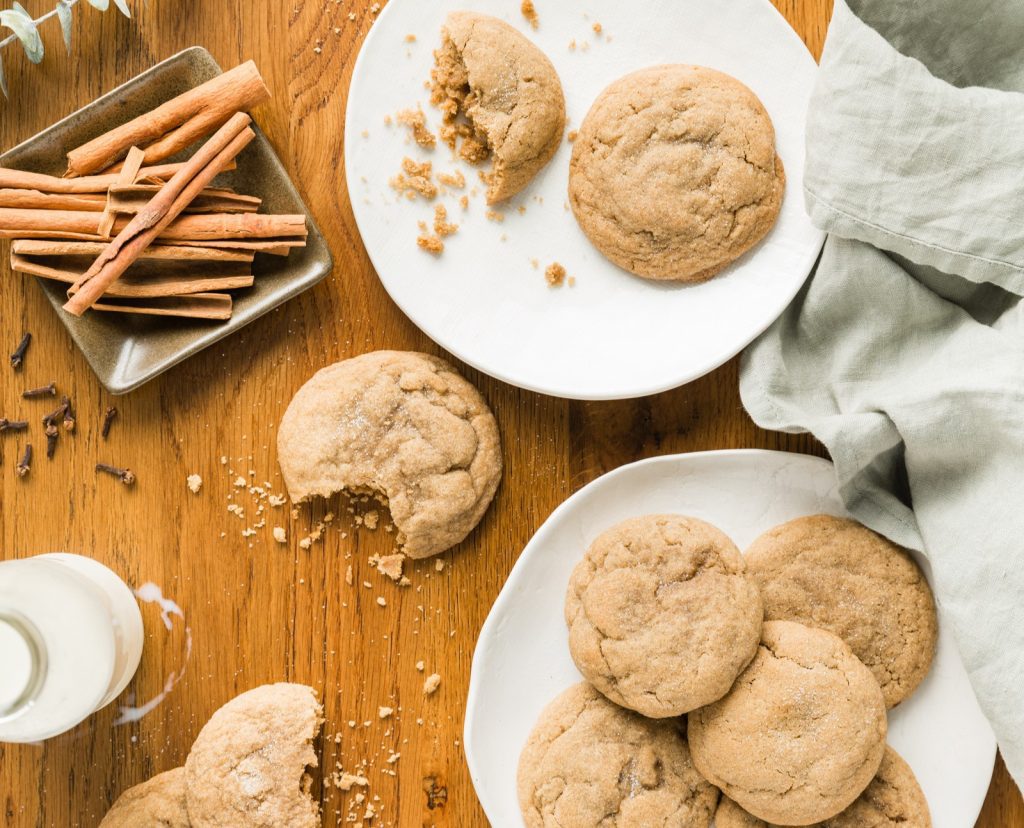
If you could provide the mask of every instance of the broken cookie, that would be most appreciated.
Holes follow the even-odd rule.
[[[475,163],[493,158],[493,165],[488,180],[487,202],[493,204],[507,199],[520,192],[551,159],[559,147],[565,124],[565,102],[560,80],[550,60],[519,31],[497,18],[470,12],[452,12],[442,28],[442,47],[435,52],[436,65],[432,73],[431,102],[441,109],[444,122],[440,136],[466,160]]]
[[[389,505],[403,553],[415,559],[438,554],[463,540],[478,523],[494,495],[503,472],[497,423],[480,393],[443,360],[429,355],[409,352],[378,351],[340,362],[321,370],[298,391],[286,411],[278,436],[279,459],[290,497],[296,502],[341,491],[374,495]]]
[[[301,684],[278,683],[258,687],[241,694],[216,711],[199,733],[185,764],[186,799],[191,824],[197,828],[273,828],[285,825],[295,828],[313,828],[321,824],[319,808],[310,795],[312,779],[306,769],[318,763],[312,744],[322,725],[322,709],[312,688]]]

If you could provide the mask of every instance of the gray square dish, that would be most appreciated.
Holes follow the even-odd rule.
[[[60,309],[66,300],[65,285],[35,278],[61,320],[106,389],[114,394],[126,393],[241,328],[322,280],[332,270],[332,257],[325,240],[263,132],[254,124],[256,138],[238,158],[238,168],[218,179],[242,192],[263,198],[262,212],[308,215],[307,247],[293,249],[287,258],[258,254],[254,263],[255,285],[235,292],[232,318],[227,323],[114,314],[91,311],[78,319]],[[171,57],[0,156],[0,166],[59,175],[65,171],[65,152],[221,73],[221,69],[204,47],[192,47]]]

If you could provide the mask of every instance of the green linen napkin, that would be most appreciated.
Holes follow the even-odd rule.
[[[744,404],[759,425],[781,431],[811,431],[832,453],[846,506],[859,520],[903,545],[924,551],[930,561],[944,622],[951,626],[981,706],[993,725],[1009,770],[1019,784],[1024,783],[1024,312],[1024,22],[1021,0],[921,0],[913,4],[878,0],[837,0],[808,117],[805,197],[811,220],[830,234],[814,275],[782,317],[744,355],[740,384]]]

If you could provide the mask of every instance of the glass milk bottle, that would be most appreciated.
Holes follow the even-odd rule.
[[[0,562],[0,742],[36,742],[66,732],[119,695],[135,673],[141,657],[143,638],[141,613],[131,590],[115,573],[95,560],[77,555],[57,553]]]

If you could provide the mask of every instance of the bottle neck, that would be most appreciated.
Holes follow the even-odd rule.
[[[42,688],[46,674],[46,648],[42,637],[32,623],[22,613],[0,606],[0,664],[4,665],[0,673],[0,722],[20,714],[30,707]]]

